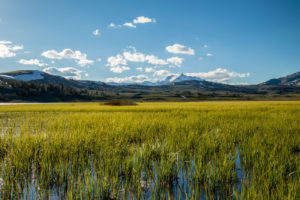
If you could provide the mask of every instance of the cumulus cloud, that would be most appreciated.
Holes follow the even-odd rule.
[[[26,65],[36,65],[40,67],[46,66],[49,64],[44,63],[37,59],[30,59],[28,60],[24,59],[20,59],[18,62],[18,63]]]
[[[149,67],[145,69],[146,70],[144,71],[148,73],[155,72],[155,69],[154,69],[150,67]]]
[[[76,60],[76,63],[81,66],[84,67],[84,66],[93,64],[94,62],[93,60],[89,60],[86,58],[88,54],[82,53],[78,50],[74,51],[70,49],[66,48],[68,49],[65,49],[60,52],[58,52],[54,50],[49,50],[42,53],[41,55],[47,58],[52,59],[72,59]]]
[[[214,56],[210,53],[207,53],[206,56],[209,57]]]
[[[160,59],[156,56],[152,55],[148,55],[147,54],[146,59],[149,64],[158,65],[167,65],[168,63],[168,62],[162,59]]]
[[[128,27],[132,28],[136,28],[136,24],[135,26],[134,24],[130,22],[127,22],[122,25]]]
[[[43,71],[50,74],[62,76],[68,79],[74,79],[76,80],[81,79],[81,73],[84,71],[81,71],[75,68],[69,67],[61,68],[53,67],[50,67],[43,69]]]
[[[149,64],[158,65],[166,65],[169,63],[166,60],[158,58],[157,56],[153,55],[148,55],[141,53],[137,52],[135,48],[131,46],[130,48],[134,51],[130,52],[132,51],[124,51],[123,54],[124,57],[127,61],[132,62],[148,62]]]
[[[244,78],[250,76],[250,73],[243,73],[231,72],[226,69],[218,68],[215,70],[207,72],[191,73],[186,73],[186,75],[196,77],[201,78],[208,81],[216,82],[225,83],[229,80],[233,79],[234,78]]]
[[[138,67],[135,69],[141,72],[143,71],[143,68],[142,67]]]
[[[166,47],[166,51],[168,51],[170,53],[177,54],[181,54],[194,55],[195,53],[194,49],[185,46],[180,44],[173,44],[175,45],[168,46]]]
[[[161,59],[154,55],[148,55],[143,53],[137,52],[135,48],[131,46],[129,48],[132,50],[124,50],[123,54],[117,54],[116,56],[112,56],[107,59],[107,63],[106,66],[114,67],[119,66],[126,66],[127,62],[146,63],[157,66],[171,65],[168,67],[173,67],[175,66],[180,67],[184,59],[183,58],[175,57],[171,57],[167,59]]]
[[[99,29],[94,30],[92,33],[94,33],[92,34],[96,36],[100,34]]]
[[[95,62],[93,60],[81,59],[83,60],[79,60],[75,62],[82,67],[86,66],[87,65],[91,65]]]
[[[113,66],[115,67],[111,67],[110,70],[111,71],[115,73],[121,73],[125,71],[132,69],[131,68],[127,66]]]
[[[145,81],[149,81],[150,80],[148,76],[144,75],[139,75],[135,76],[132,76],[120,78],[119,77],[107,78],[106,81],[107,82],[124,83],[141,83]]]
[[[127,66],[127,61],[122,55],[118,54],[115,56],[109,56],[111,57],[107,58],[107,62],[108,63],[105,65],[110,67],[110,71],[114,72],[115,73],[122,73],[124,71],[130,70],[130,67]]]
[[[154,72],[153,76],[168,76],[172,74],[167,70],[158,70]]]
[[[204,48],[208,48],[208,45],[204,44],[203,46]]]
[[[11,41],[0,41],[0,58],[7,58],[16,56],[16,55],[15,51],[22,50],[23,48],[23,46],[15,45],[13,45]]]
[[[178,67],[180,67],[184,59],[183,58],[175,57],[171,57],[167,59],[167,62],[170,64],[174,65]]]
[[[140,53],[139,53],[135,51],[133,53],[131,52],[125,52],[127,51],[123,52],[123,55],[125,59],[131,62],[145,62],[146,59],[144,54]]]
[[[123,23],[122,25],[117,25],[113,23],[110,23],[108,26],[109,28],[122,27],[136,28],[137,23],[138,24],[155,23],[156,23],[156,20],[153,18],[151,18],[143,16],[138,16],[140,17],[137,17],[131,21]]]
[[[0,44],[4,44],[9,45],[7,44],[12,44],[12,42],[10,41],[2,40],[4,41],[0,41]]]
[[[114,67],[120,65],[127,65],[127,62],[122,55],[118,54],[115,56],[111,56],[107,58],[107,64],[106,66]]]
[[[153,17],[153,19],[147,17],[141,16],[140,16],[135,19],[133,21],[134,24],[138,24],[141,23],[139,24],[152,23],[156,23],[156,21]]]

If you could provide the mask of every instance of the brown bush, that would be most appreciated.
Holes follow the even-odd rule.
[[[134,102],[129,100],[111,100],[103,104],[105,105],[120,106],[134,105],[138,105]]]

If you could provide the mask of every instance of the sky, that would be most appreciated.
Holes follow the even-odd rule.
[[[263,82],[269,79],[283,76],[300,71],[300,0],[252,0],[246,1],[218,0],[115,0],[30,0],[0,0],[0,72],[5,72],[17,70],[42,70],[46,72],[63,76],[67,78],[113,82],[138,82],[163,80],[166,76],[183,73],[190,76],[200,77],[206,80],[232,84],[254,84]]]

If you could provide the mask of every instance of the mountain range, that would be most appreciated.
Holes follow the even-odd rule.
[[[12,101],[16,100],[27,101],[67,101],[100,100],[116,98],[120,98],[146,100],[177,100],[183,97],[190,100],[208,99],[236,99],[271,98],[276,97],[281,98],[285,95],[288,99],[296,97],[300,97],[300,72],[283,77],[271,79],[262,83],[254,85],[233,85],[207,81],[197,77],[194,77],[183,74],[173,75],[168,76],[164,80],[156,82],[128,83],[107,83],[99,81],[79,80],[68,79],[63,77],[36,70],[21,70],[12,72],[0,73],[0,101]],[[43,96],[38,92],[43,91]]]
[[[42,71],[36,70],[22,70],[18,71],[15,71],[3,73],[0,73],[0,79],[6,79],[23,81],[28,82],[35,82],[43,84],[47,84],[50,83],[59,85],[63,84],[63,85],[75,87],[79,88],[83,88],[88,87],[94,85],[112,85],[116,86],[125,85],[136,85],[153,86],[157,86],[166,85],[172,83],[176,83],[185,81],[189,81],[208,82],[198,77],[189,76],[184,74],[176,74],[168,76],[163,80],[157,82],[153,82],[147,81],[139,83],[123,83],[109,82],[107,83],[99,81],[81,80],[68,79],[63,77],[47,73]],[[284,77],[271,79],[258,85],[275,85],[296,86],[300,86],[300,72],[298,72]],[[222,84],[227,85],[222,83],[215,83],[218,84]],[[213,83],[215,82],[210,82]]]

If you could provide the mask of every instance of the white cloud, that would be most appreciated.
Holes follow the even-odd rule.
[[[134,24],[130,22],[127,22],[122,25],[128,27],[132,28],[136,28],[136,24],[135,26]]]
[[[175,57],[171,57],[167,59],[167,62],[170,64],[174,65],[178,67],[180,67],[184,59],[183,58]]]
[[[12,42],[10,41],[2,40],[4,41],[0,41],[0,44],[12,44]]]
[[[172,74],[167,70],[158,70],[154,72],[153,76],[168,76]]]
[[[84,71],[81,71],[75,68],[69,67],[61,68],[53,67],[50,67],[43,69],[43,71],[50,74],[62,76],[69,79],[74,79],[76,80],[81,79],[81,73]]]
[[[203,46],[204,48],[208,48],[208,45],[204,44]]]
[[[114,66],[116,67],[111,67],[110,70],[111,71],[115,73],[122,73],[123,71],[127,71],[131,69],[130,67],[124,66]]]
[[[156,56],[152,55],[148,55],[146,56],[146,60],[147,60],[149,64],[158,65],[167,65],[168,63],[168,62],[162,59],[160,59]]]
[[[102,62],[102,59],[100,58],[97,59],[98,62]]]
[[[121,65],[127,65],[127,62],[122,55],[118,54],[115,56],[109,56],[111,57],[107,58],[107,62],[106,66],[115,67]]]
[[[149,67],[145,69],[146,70],[144,71],[148,73],[155,72],[155,69],[154,69],[150,67]]]
[[[144,54],[140,53],[137,53],[135,50],[133,53],[129,52],[123,52],[123,55],[125,59],[131,62],[145,62],[146,59]]]
[[[106,81],[107,82],[124,83],[141,83],[145,81],[149,81],[149,77],[145,75],[138,75],[136,76],[132,76],[120,78],[119,77],[107,78]]]
[[[115,73],[122,73],[124,71],[130,70],[131,68],[127,66],[125,65],[127,65],[127,61],[122,55],[118,54],[115,56],[109,56],[111,57],[107,58],[107,62],[108,63],[105,65],[110,67],[110,71],[114,72]]]
[[[13,45],[12,46],[12,42],[8,41],[0,41],[0,58],[7,58],[16,56],[16,55],[15,51],[22,50],[23,48],[23,46]]]
[[[51,63],[52,64],[54,64],[56,62],[52,60]]]
[[[158,65],[167,65],[168,63],[168,62],[153,55],[148,55],[141,53],[137,52],[135,48],[131,46],[129,47],[134,50],[132,51],[134,52],[127,51],[123,52],[123,55],[126,60],[132,62],[148,62],[149,64]]]
[[[180,44],[173,44],[175,45],[168,46],[166,47],[166,51],[168,51],[170,53],[177,54],[181,54],[194,55],[195,53],[194,49],[185,46]]]
[[[143,71],[143,68],[142,67],[138,67],[135,69],[141,72]]]
[[[139,24],[152,23],[156,23],[156,20],[155,19],[147,18],[149,17],[140,16],[135,19],[133,21],[134,24],[138,24],[141,23]]]
[[[228,83],[226,84],[233,85],[249,85],[249,83],[245,82],[230,82],[232,83]]]
[[[117,26],[113,23],[111,23],[107,26],[110,28],[113,28]]]
[[[97,29],[92,32],[94,36],[95,35],[96,36],[100,34],[99,30]]]
[[[82,59],[75,62],[82,67],[86,66],[87,65],[91,65],[95,62],[92,60]]]
[[[136,28],[136,24],[141,24],[152,23],[156,23],[156,21],[153,17],[152,19],[148,17],[142,16],[140,16],[136,18],[131,22],[125,22],[125,23],[121,25],[117,25],[113,23],[111,23],[107,26],[110,28],[121,27],[123,27]]]
[[[206,56],[209,57],[214,56],[210,53],[207,53]]]
[[[42,53],[41,55],[50,59],[72,59],[76,60],[77,64],[83,67],[87,65],[93,64],[95,62],[92,60],[87,60],[87,54],[83,53],[82,53],[78,50],[74,51],[70,49],[67,48],[60,52],[58,52],[54,50],[49,50]]]
[[[28,60],[24,59],[20,59],[18,62],[18,63],[26,65],[36,65],[40,67],[46,66],[49,64],[44,63],[37,59],[30,59]]]
[[[107,66],[111,66],[112,67],[120,65],[127,65],[127,61],[130,62],[144,63],[146,62],[149,64],[158,66],[167,65],[169,64],[171,68],[172,67],[176,66],[180,67],[184,59],[183,58],[175,57],[171,57],[165,60],[165,59],[158,58],[157,56],[144,54],[136,51],[135,47],[130,46],[129,48],[133,50],[124,50],[123,55],[119,54],[116,56],[112,56],[107,59]]]
[[[250,73],[244,73],[230,72],[226,69],[218,68],[215,70],[207,72],[191,73],[187,73],[185,74],[189,76],[198,77],[204,79],[204,80],[216,82],[225,83],[229,80],[230,80],[234,78],[244,78],[250,76]]]

